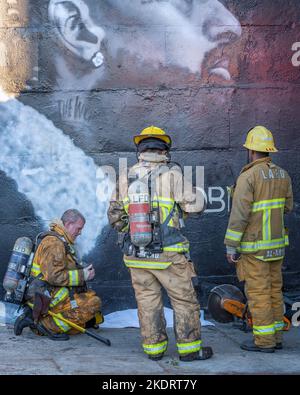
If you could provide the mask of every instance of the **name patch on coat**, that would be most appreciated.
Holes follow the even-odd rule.
[[[261,173],[264,180],[277,179],[284,179],[286,178],[286,174],[284,170],[280,169],[269,169],[269,171],[265,172],[267,171],[261,170]]]

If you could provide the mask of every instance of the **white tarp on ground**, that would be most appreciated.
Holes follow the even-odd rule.
[[[130,327],[139,328],[139,324],[137,312],[137,309],[131,309],[127,310],[114,312],[104,316],[105,322],[101,324],[101,328],[126,328]],[[167,324],[167,327],[173,327],[173,310],[165,307],[164,311]],[[205,311],[201,310],[201,326],[214,326],[214,324],[204,319],[204,312]]]
[[[106,328],[139,328],[139,324],[137,312],[137,309],[129,309],[127,310],[119,311],[111,313],[104,316],[105,320],[101,327]],[[9,303],[0,301],[0,326],[13,325],[14,322],[18,315],[22,313],[22,308],[18,310],[19,306]],[[165,307],[164,311],[167,324],[167,327],[173,327],[173,310]],[[205,311],[201,310],[201,326],[214,326],[214,324],[209,321],[206,321],[204,317],[204,312]]]
[[[6,302],[0,301],[0,326],[13,325],[17,317],[22,313],[23,309],[18,305]]]

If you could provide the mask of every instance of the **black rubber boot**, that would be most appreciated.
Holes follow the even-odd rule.
[[[40,335],[43,335],[49,337],[49,339],[50,339],[54,341],[66,341],[70,339],[69,335],[65,333],[55,333],[51,331],[46,328],[41,324],[37,324],[36,327],[36,329]]]
[[[89,329],[91,328],[95,329],[99,329],[100,325],[96,323],[96,319],[95,317],[93,318],[87,322],[86,321],[85,328],[85,329]]]
[[[283,348],[283,344],[281,343],[276,343],[275,349],[278,350],[282,350]]]
[[[148,357],[150,360],[157,361],[161,360],[163,358],[164,354],[162,353],[163,354],[153,355],[148,355]]]
[[[22,333],[23,329],[27,327],[34,328],[34,322],[32,316],[32,310],[28,307],[26,306],[23,313],[17,318],[14,324],[14,333],[16,336],[20,336]]]
[[[197,360],[205,360],[211,358],[213,355],[213,351],[211,347],[202,347],[202,349],[198,352],[191,353],[184,355],[180,356],[180,361],[187,362],[191,362]]]
[[[85,323],[85,329],[93,328],[98,329],[99,327],[100,326],[96,325],[96,319],[93,317],[92,319]],[[94,327],[98,326],[97,327],[97,328]]]
[[[240,347],[242,350],[256,352],[273,353],[275,352],[275,347],[267,348],[260,347],[255,344],[253,340],[250,340],[243,342]]]

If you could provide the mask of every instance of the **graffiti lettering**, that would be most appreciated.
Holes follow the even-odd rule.
[[[91,119],[91,115],[89,110],[85,104],[81,101],[79,96],[75,96],[77,97],[65,100],[59,100],[57,104],[58,104],[58,108],[61,119],[67,121],[65,120],[80,121],[88,121]]]
[[[225,210],[226,206],[224,198],[225,194],[225,189],[221,187],[209,187],[208,192],[208,201],[210,205],[213,205],[215,203],[220,204],[220,206],[216,208],[211,208],[206,210],[207,213],[217,213],[221,212]],[[218,196],[214,196],[214,192],[216,191],[220,192]]]
[[[299,67],[300,65],[300,42],[295,42],[292,47],[292,51],[296,51],[293,56],[292,59],[292,63],[294,67]]]

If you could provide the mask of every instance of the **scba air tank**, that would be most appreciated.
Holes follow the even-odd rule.
[[[152,228],[150,220],[150,198],[148,186],[143,182],[139,180],[135,180],[130,186],[128,190],[129,202],[129,215],[130,231],[131,241],[134,245],[138,247],[143,248],[150,244],[152,240]]]
[[[6,273],[4,277],[3,286],[6,291],[5,300],[11,301],[13,295],[17,288],[19,283],[25,276],[28,270],[28,266],[30,263],[30,259],[32,252],[33,247],[33,243],[30,238],[22,237],[17,239],[13,248],[12,254],[9,261],[8,266]]]

